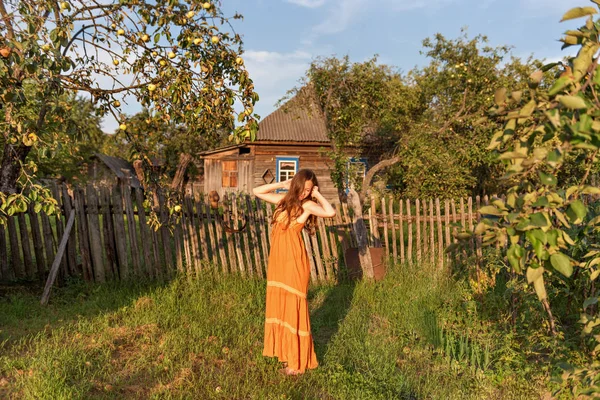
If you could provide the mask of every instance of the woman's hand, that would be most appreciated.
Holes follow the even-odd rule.
[[[319,191],[319,190],[318,186],[313,186],[311,193],[311,195],[315,197],[318,197],[322,194]]]

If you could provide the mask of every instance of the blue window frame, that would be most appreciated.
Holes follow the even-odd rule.
[[[276,156],[276,176],[277,182],[282,182],[288,179],[293,177],[298,171],[299,167],[299,157],[287,156]]]
[[[355,178],[364,178],[368,169],[368,163],[366,158],[359,158],[351,157],[347,163],[346,184],[346,193],[349,192],[348,188],[352,186],[352,182],[350,180],[350,174],[353,173]]]

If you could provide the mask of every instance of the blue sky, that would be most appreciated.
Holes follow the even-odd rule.
[[[584,19],[558,23],[565,11],[575,6],[595,6],[590,1],[584,0],[344,0],[222,0],[222,6],[227,16],[237,11],[244,16],[244,21],[235,21],[234,29],[243,36],[245,53],[243,57],[260,99],[254,110],[263,118],[275,109],[275,103],[290,89],[296,86],[312,59],[319,56],[340,56],[349,55],[352,61],[363,61],[378,53],[380,62],[393,66],[404,72],[428,62],[420,53],[422,40],[439,32],[448,38],[458,38],[461,28],[467,27],[470,37],[480,34],[487,35],[491,45],[513,45],[513,55],[524,58],[532,54],[536,57],[554,61],[568,54],[569,48],[561,52],[559,39],[565,30],[579,27]],[[104,123],[105,132],[113,132],[117,124],[107,119]],[[139,108],[133,104],[123,111],[132,114]]]

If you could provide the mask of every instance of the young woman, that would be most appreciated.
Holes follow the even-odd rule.
[[[264,185],[254,189],[253,193],[259,198],[277,205],[272,222],[271,248],[268,262],[265,330],[263,356],[277,357],[284,365],[283,373],[290,375],[296,375],[317,367],[318,363],[314,351],[311,333],[307,300],[307,292],[310,275],[309,263],[301,233],[303,228],[313,233],[317,217],[335,217],[335,210],[319,191],[317,178],[313,171],[303,168],[293,178],[284,182]],[[272,193],[275,189],[288,189],[286,194]]]

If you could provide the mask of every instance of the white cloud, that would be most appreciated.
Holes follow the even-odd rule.
[[[285,95],[288,90],[298,85],[298,81],[305,73],[312,59],[312,55],[307,52],[298,50],[290,53],[284,53],[269,51],[250,50],[244,53],[245,63],[250,75],[254,82],[256,91],[259,95],[260,99],[255,109],[262,118],[274,110],[275,103]]]
[[[432,8],[439,7],[457,0],[372,0],[368,3],[363,0],[337,0],[330,4],[329,13],[326,19],[314,27],[313,31],[317,34],[333,34],[343,32],[370,9],[376,8],[388,10],[391,12],[398,12],[427,7]],[[298,1],[308,1],[306,0],[295,0]]]
[[[320,7],[325,4],[325,0],[287,0],[287,2],[298,5],[303,7],[312,8],[316,8]]]

